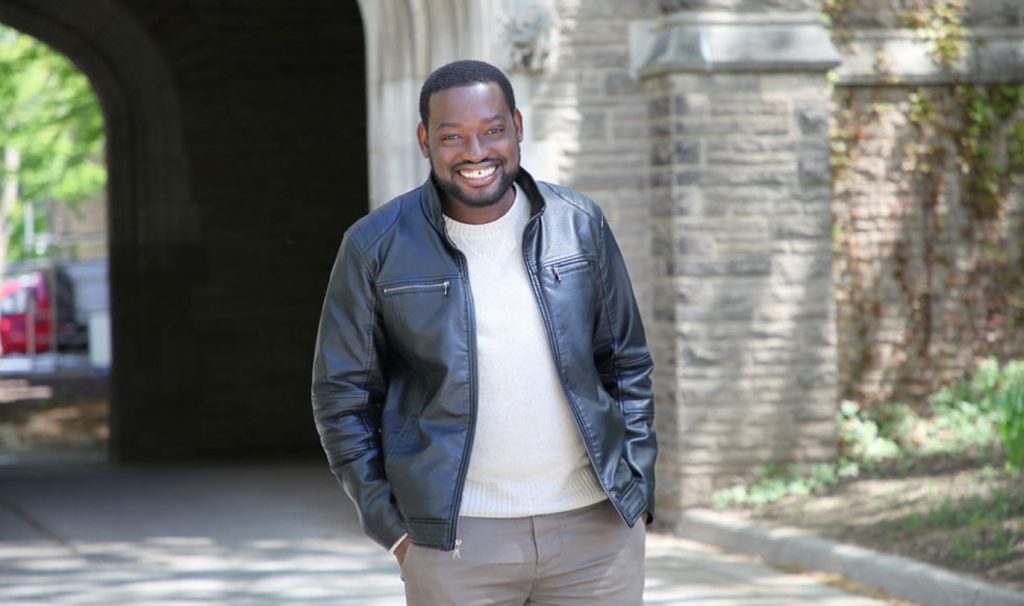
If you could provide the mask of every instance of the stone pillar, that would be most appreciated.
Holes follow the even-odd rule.
[[[662,2],[662,9],[676,11],[656,19],[632,23],[632,65],[648,93],[655,312],[649,327],[656,363],[657,422],[662,450],[659,459],[659,512],[665,525],[675,524],[683,507],[710,502],[711,494],[766,463],[823,461],[835,457],[836,353],[832,280],[827,71],[838,64],[838,55],[816,12],[716,12],[699,8],[700,2]]]

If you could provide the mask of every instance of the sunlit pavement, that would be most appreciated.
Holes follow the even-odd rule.
[[[391,556],[363,536],[353,510],[323,463],[303,462],[226,464],[189,467],[126,467],[96,463],[75,465],[46,463],[0,466],[0,603],[10,606],[49,604],[158,605],[184,604],[400,606],[404,603],[397,565]],[[722,555],[701,545],[661,535],[649,535],[646,605],[827,605],[864,606],[882,603],[848,594],[801,575],[783,574],[741,558]]]
[[[10,376],[14,375],[25,376],[42,375],[49,376],[62,373],[99,373],[108,371],[95,369],[90,365],[88,354],[83,352],[62,352],[57,354],[43,353],[32,356],[17,354],[0,355],[0,376]]]

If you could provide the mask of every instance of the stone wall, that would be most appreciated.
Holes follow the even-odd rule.
[[[840,145],[835,185],[836,273],[841,395],[869,405],[881,401],[903,401],[918,405],[940,386],[957,380],[984,355],[1020,356],[1024,351],[1024,281],[1020,280],[1024,249],[1021,235],[1024,188],[1017,177],[994,175],[997,192],[982,191],[987,185],[974,179],[986,164],[1018,174],[1024,169],[1024,158],[1012,161],[1006,147],[1013,124],[1024,122],[1023,95],[1005,117],[992,116],[994,129],[983,142],[993,146],[993,157],[983,160],[964,157],[972,121],[966,112],[964,95],[995,95],[1018,87],[964,87],[958,95],[953,86],[914,87],[885,85],[874,87],[840,88],[835,97],[835,135]]]
[[[904,401],[923,408],[927,394],[959,378],[983,356],[1020,357],[1024,352],[1024,284],[1021,280],[1024,186],[1019,177],[1024,168],[1024,68],[1019,50],[1024,39],[1024,8],[1013,0],[980,0],[939,12],[940,3],[919,1],[870,3],[853,0],[835,14],[833,31],[844,54],[832,110],[835,177],[836,272],[841,396],[869,405],[884,401]]]
[[[641,309],[649,316],[653,278],[650,273],[649,207],[645,190],[649,151],[647,145],[645,95],[642,86],[630,72],[629,53],[629,21],[658,14],[654,0],[559,0],[551,2],[506,2],[507,15],[530,13],[526,9],[548,10],[547,25],[539,24],[531,36],[538,51],[548,55],[544,62],[517,63],[507,59],[508,53],[498,46],[493,59],[511,72],[527,135],[523,144],[524,166],[540,179],[555,181],[573,187],[594,198],[605,211],[628,264]]]

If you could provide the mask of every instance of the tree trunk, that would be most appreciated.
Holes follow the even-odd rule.
[[[20,151],[13,147],[4,147],[4,171],[0,180],[2,184],[2,191],[0,191],[0,284],[5,274],[6,264],[6,258],[10,237],[10,216],[13,211],[18,198],[18,173],[20,169],[21,159]]]

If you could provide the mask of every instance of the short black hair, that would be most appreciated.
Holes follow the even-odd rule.
[[[429,125],[429,102],[432,95],[443,90],[480,83],[494,83],[498,84],[504,95],[510,114],[515,112],[515,98],[511,83],[505,74],[498,68],[486,62],[475,60],[459,60],[442,66],[430,74],[422,86],[419,99],[419,113],[425,129]]]

